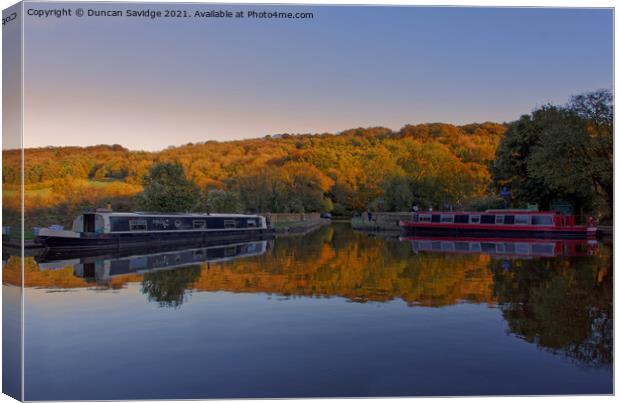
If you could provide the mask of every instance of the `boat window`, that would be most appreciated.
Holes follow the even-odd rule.
[[[199,229],[206,228],[206,221],[204,220],[193,220],[193,228],[195,229]]]
[[[235,220],[224,220],[224,228],[234,228],[236,227],[236,223]]]
[[[431,222],[431,215],[419,215],[419,222]]]
[[[553,221],[551,216],[547,216],[541,215],[543,216],[532,216],[532,225],[552,225]]]
[[[145,220],[129,220],[129,227],[130,231],[146,231],[147,229],[147,221]]]
[[[527,215],[517,215],[516,217],[515,215],[515,219],[514,223],[520,225],[525,225],[529,224],[529,216]]]
[[[181,228],[182,224],[183,224],[181,220],[178,219],[174,221],[174,224],[176,228]]]
[[[470,223],[475,224],[481,223],[480,222],[480,216],[478,215],[471,215],[470,218]]]
[[[495,218],[495,223],[498,224],[504,224],[504,216],[502,215],[497,215]]]
[[[484,224],[495,224],[495,216],[493,215],[482,215],[481,219],[481,223]]]
[[[433,214],[432,217],[431,221],[434,223],[436,223],[440,222],[440,217],[442,217],[438,214]]]
[[[456,215],[454,221],[456,223],[468,223],[469,221],[469,217],[468,215],[458,214],[460,215]]]
[[[413,214],[412,219],[413,222],[418,222],[418,216],[417,214]]]
[[[250,227],[256,227],[256,220],[254,219],[248,219],[247,222],[247,226]]]
[[[442,214],[440,223],[453,223],[454,221],[454,215],[443,215]]]

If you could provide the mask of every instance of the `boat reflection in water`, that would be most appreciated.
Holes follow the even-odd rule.
[[[40,270],[54,270],[74,266],[74,275],[103,284],[109,282],[113,277],[134,274],[144,274],[163,270],[176,269],[195,265],[224,262],[239,258],[262,255],[268,250],[270,241],[265,240],[251,242],[222,244],[178,250],[149,251],[145,249],[126,251],[122,254],[89,256],[82,253],[73,255],[69,252],[57,253],[47,253],[36,258]]]
[[[596,240],[561,240],[539,239],[507,239],[503,238],[431,237],[401,237],[400,241],[410,241],[413,252],[417,254],[421,252],[432,252],[466,254],[486,254],[493,257],[506,258],[527,258],[573,256],[589,256],[594,253],[598,245]]]

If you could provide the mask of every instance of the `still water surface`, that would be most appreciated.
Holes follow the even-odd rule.
[[[133,257],[61,260],[27,259],[25,278],[25,396],[26,400],[95,399],[149,399],[338,396],[381,396],[591,394],[612,394],[613,292],[611,248],[605,245],[467,242],[385,239],[351,231],[347,224],[334,224],[307,235],[224,247],[148,254]],[[6,278],[14,265],[10,261],[4,269]]]

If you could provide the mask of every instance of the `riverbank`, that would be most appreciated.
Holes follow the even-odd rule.
[[[411,214],[407,212],[377,212],[371,214],[370,220],[367,213],[363,213],[360,217],[355,217],[351,219],[351,227],[355,230],[377,232],[400,232],[400,228],[398,224],[399,220],[405,220],[410,219]]]
[[[277,237],[295,235],[304,235],[317,229],[325,225],[330,225],[331,220],[327,219],[319,218],[315,219],[300,221],[289,221],[274,223],[273,227],[275,230]]]

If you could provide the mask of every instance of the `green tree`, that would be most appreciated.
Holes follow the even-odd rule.
[[[566,106],[546,105],[510,124],[497,150],[496,159],[491,168],[493,182],[496,189],[507,186],[512,190],[514,200],[522,205],[528,202],[535,202],[546,208],[555,197],[570,200],[577,207],[592,208],[596,198],[603,201],[610,215],[613,203],[613,138],[612,123],[613,109],[611,92],[605,90],[574,96]]]
[[[143,180],[144,190],[138,197],[138,206],[142,209],[149,211],[174,212],[189,211],[199,203],[200,191],[197,185],[187,178],[181,164],[168,162],[166,163],[157,163],[151,167],[149,174]]]
[[[385,203],[385,208],[389,211],[409,211],[414,201],[414,196],[412,190],[411,182],[404,176],[394,176],[385,180],[383,184],[384,194],[383,199]]]
[[[204,205],[204,209],[209,212],[216,213],[238,213],[242,212],[243,208],[240,202],[235,194],[231,192],[228,192],[222,189],[213,189],[208,192],[206,198]]]
[[[614,110],[612,93],[608,90],[600,90],[589,92],[573,97],[569,103],[568,108],[582,120],[585,130],[580,133],[587,138],[588,147],[578,149],[577,153],[581,159],[588,162],[590,178],[597,193],[605,199],[610,210],[613,210],[613,120]]]

